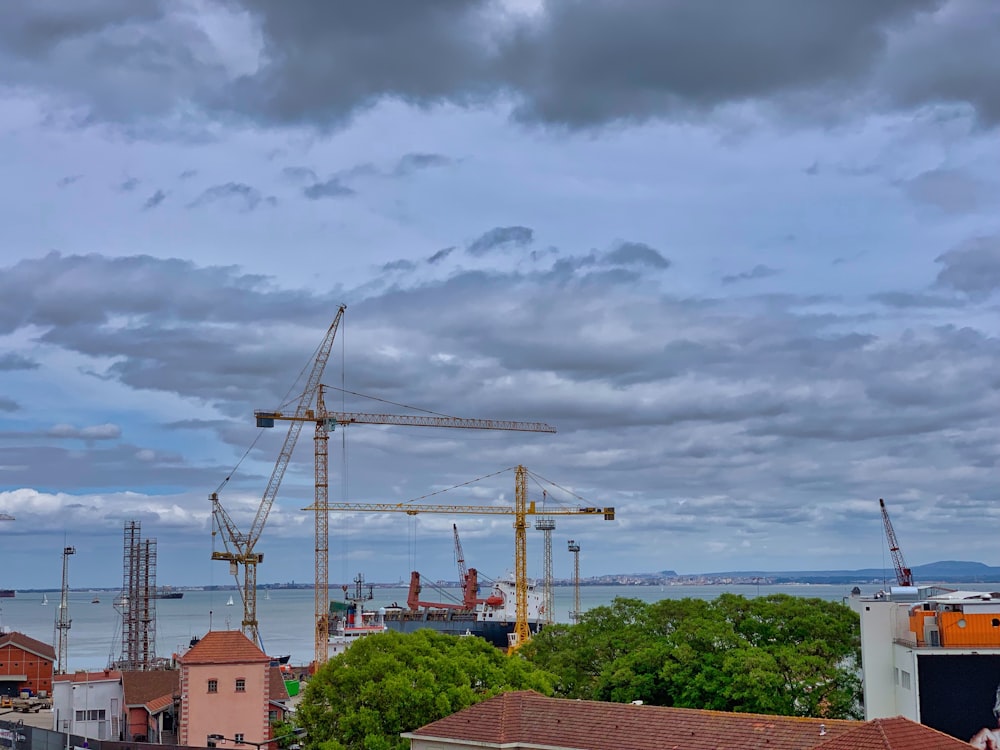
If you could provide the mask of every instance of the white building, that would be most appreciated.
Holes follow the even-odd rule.
[[[124,703],[122,676],[120,672],[105,670],[101,672],[81,672],[53,676],[53,704],[54,730],[88,738],[118,740]]]
[[[851,597],[848,603],[861,615],[861,642],[865,713],[866,720],[901,716],[919,722],[966,741],[983,728],[997,729],[1000,725],[1000,594],[975,591],[954,591],[937,587],[893,587],[889,593],[871,598]]]

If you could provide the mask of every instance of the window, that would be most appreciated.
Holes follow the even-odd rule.
[[[235,682],[235,692],[245,692],[245,679],[241,678],[237,678]]]
[[[907,671],[903,670],[901,674],[902,682],[902,687],[905,689],[910,689],[911,685],[911,674]]]
[[[218,681],[215,679],[210,679],[207,683],[207,693],[218,693]]]
[[[243,744],[244,742],[244,734],[242,733],[236,733],[235,732],[234,737],[235,742],[239,744]]]
[[[75,721],[80,722],[85,721],[85,711],[81,710],[77,710],[75,713]]]

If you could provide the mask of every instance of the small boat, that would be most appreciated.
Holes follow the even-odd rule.
[[[93,604],[99,604],[100,602],[99,598],[98,597],[94,597],[91,602]]]
[[[233,598],[231,595],[226,603],[226,606],[234,606],[234,603]]]
[[[43,605],[47,605],[48,603],[47,595],[45,594],[43,594],[42,606]]]

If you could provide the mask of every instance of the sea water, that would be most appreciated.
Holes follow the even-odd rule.
[[[239,629],[242,618],[240,599],[236,590],[185,590],[183,598],[156,600],[156,656],[168,658],[187,649],[193,637],[202,637],[208,630]],[[121,656],[121,614],[113,604],[117,592],[105,591],[88,592],[74,591],[69,596],[68,670],[103,669]],[[291,664],[307,664],[313,659],[313,621],[314,599],[312,589],[270,589],[266,595],[262,589],[257,595],[257,619],[265,650],[273,657],[289,655]],[[580,586],[580,611],[612,604],[616,598],[632,598],[646,602],[686,598],[713,599],[726,592],[750,597],[782,593],[840,602],[850,594],[852,585],[797,584],[749,585]],[[45,643],[55,644],[60,597],[58,593],[17,592],[16,598],[0,599],[0,629],[17,631]],[[569,623],[574,606],[574,589],[571,585],[554,587],[555,622]],[[372,588],[373,599],[365,605],[372,608],[406,602],[406,586]],[[873,595],[882,585],[860,585],[863,595]],[[961,584],[948,587],[980,590],[990,587]],[[343,599],[341,591],[331,588],[330,599]],[[424,591],[426,598],[443,601],[429,591]],[[457,601],[461,596],[456,588],[451,594]],[[226,606],[231,596],[236,605]]]

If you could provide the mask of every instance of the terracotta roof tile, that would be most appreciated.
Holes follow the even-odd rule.
[[[172,706],[174,702],[173,694],[168,694],[152,700],[147,703],[146,707],[150,713],[155,715],[163,710]]]
[[[121,681],[122,677],[122,673],[118,671],[108,670],[97,672],[90,672],[80,671],[68,674],[57,675],[53,676],[53,681],[88,682],[111,681]]]
[[[37,640],[19,632],[11,632],[0,635],[0,648],[10,644],[41,657],[51,661],[55,661],[56,656],[54,648],[49,644]]]
[[[149,705],[151,701],[159,699],[164,696],[172,696],[179,691],[180,674],[178,670],[152,670],[136,672],[124,672],[122,676],[125,704],[130,706]]]
[[[902,717],[885,719],[876,719],[817,746],[815,750],[954,750],[969,749],[969,744],[931,728]]]
[[[862,726],[862,722],[852,721],[730,713],[715,711],[548,698],[532,691],[515,691],[493,698],[411,732],[413,737],[427,739],[436,738],[495,744],[531,744],[587,750],[718,750],[721,740],[731,750],[801,750],[812,748]]]
[[[210,631],[185,653],[179,657],[179,661],[184,664],[219,664],[252,663],[261,662],[270,663],[270,658],[256,646],[241,631]]]
[[[284,680],[283,674],[278,666],[271,666],[269,670],[269,700],[274,701],[285,701],[290,698]]]

